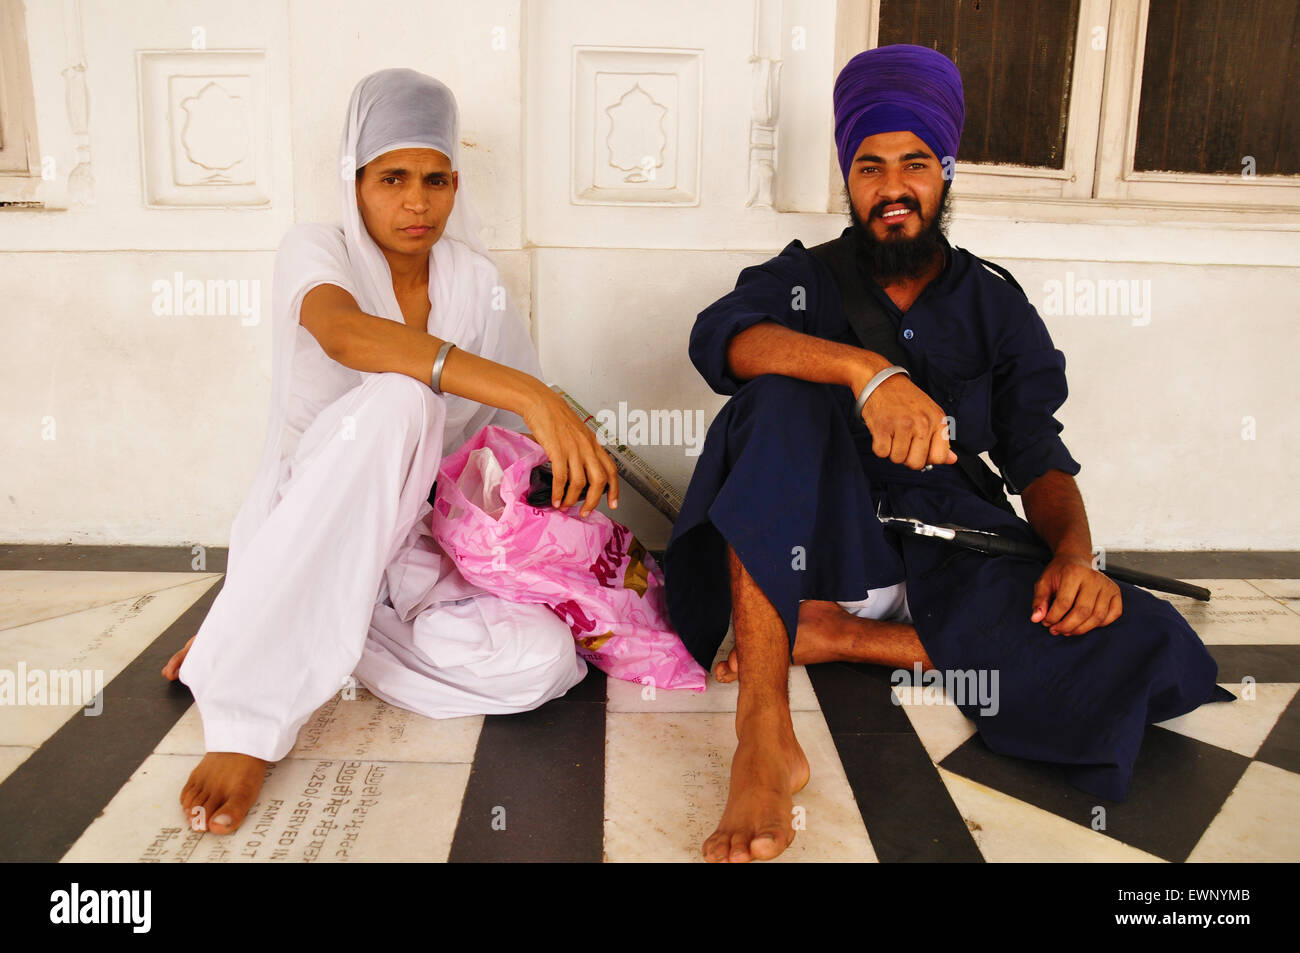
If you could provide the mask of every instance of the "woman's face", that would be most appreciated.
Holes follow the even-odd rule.
[[[442,235],[453,207],[458,178],[447,156],[431,148],[404,148],[385,153],[367,163],[356,183],[357,205],[366,228],[372,238],[383,250],[403,255],[426,255]]]

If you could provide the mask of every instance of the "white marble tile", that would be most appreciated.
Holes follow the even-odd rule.
[[[646,687],[635,683],[612,678],[607,681],[608,711],[615,712],[669,713],[674,712],[736,712],[739,692],[739,681],[721,684],[710,673],[706,690],[701,693],[687,690],[667,691]],[[815,694],[804,666],[791,666],[788,685],[791,711],[820,711]]]
[[[1227,800],[1188,858],[1190,862],[1300,862],[1300,826],[1295,822],[1300,810],[1300,775],[1259,761],[1249,765]]]
[[[1205,704],[1185,715],[1159,723],[1160,726],[1252,758],[1300,687],[1297,683],[1258,683],[1249,687],[1254,693],[1254,699],[1245,697],[1242,684],[1224,682],[1222,686],[1238,697],[1235,702]]]
[[[945,705],[924,702],[924,688],[907,688],[895,687],[892,691],[893,697],[898,699],[932,761],[937,764],[976,733],[976,723],[964,715],[944,692]]]
[[[734,720],[729,713],[611,713],[607,715],[605,813],[605,856],[608,861],[627,862],[702,861],[701,847],[721,819],[729,784],[730,761],[736,745]],[[793,712],[795,732],[811,764],[811,781],[793,800],[805,829],[797,829],[793,844],[776,862],[821,861],[874,861],[875,855],[825,721],[819,712]]]
[[[1173,604],[1206,644],[1300,644],[1300,616],[1266,594],[1245,579],[1226,580],[1187,580],[1211,589],[1212,598],[1208,603],[1183,596],[1158,594]]]
[[[0,750],[0,783],[6,778],[34,752],[35,748],[28,746],[2,746]]]
[[[27,681],[29,702],[32,684],[59,684],[53,673],[76,671],[90,674],[75,683],[91,687],[107,685],[117,674],[214,584],[218,576],[212,575],[191,582],[111,604],[7,629],[0,640],[0,669],[12,673],[13,682]],[[68,697],[71,704],[49,705],[53,692],[47,692],[44,704],[0,704],[0,745],[39,745],[71,717],[84,710],[81,697]]]
[[[1101,832],[1068,820],[938,767],[941,777],[983,856],[989,862],[1163,862],[1161,858],[1123,843]]]
[[[1300,579],[1251,579],[1246,581],[1270,597],[1285,605],[1293,611],[1300,613]]]
[[[449,853],[470,768],[467,764],[423,764],[333,760],[285,760],[269,768],[265,786],[245,821],[234,833],[225,836],[190,831],[178,800],[180,790],[199,757],[155,754],[145,761],[62,860],[80,862],[265,862],[269,861],[376,862],[445,861]]]
[[[0,630],[139,597],[150,593],[203,579],[216,579],[220,574],[184,572],[109,572],[87,571],[12,570],[0,572]]]
[[[664,691],[613,678],[607,681],[607,710],[613,712],[736,712],[740,682],[720,683],[711,675],[715,665],[728,657],[735,644],[734,629],[729,628],[709,669],[706,689],[703,693],[686,690]],[[789,698],[791,711],[820,711],[814,691],[804,666],[791,666],[788,683]]]
[[[324,704],[301,729],[296,743],[287,758],[373,760],[390,762],[469,763],[473,760],[483,721],[482,716],[445,719],[432,719],[391,705],[358,686],[353,699],[337,694]],[[191,707],[155,749],[158,754],[202,755],[205,750],[200,714],[197,705]]]

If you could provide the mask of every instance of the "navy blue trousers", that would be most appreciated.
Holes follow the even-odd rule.
[[[960,706],[993,752],[1066,765],[1069,781],[1088,793],[1115,801],[1124,800],[1146,724],[1186,714],[1207,701],[1233,698],[1215,685],[1218,667],[1193,629],[1168,602],[1122,581],[1123,615],[1110,625],[1079,636],[1055,636],[1030,619],[1033,588],[1045,566],[1031,559],[985,555],[926,538],[887,534],[875,512],[965,526],[1043,545],[1025,521],[983,498],[957,467],[941,466],[920,474],[872,454],[870,433],[854,413],[848,389],[766,374],[743,385],[713,421],[665,556],[666,593],[671,619],[696,660],[709,667],[727,631],[731,607],[726,551],[729,545],[782,618],[793,647],[800,600],[854,601],[865,598],[868,590],[904,581],[919,640],[939,672],[997,672],[997,711],[971,699]]]

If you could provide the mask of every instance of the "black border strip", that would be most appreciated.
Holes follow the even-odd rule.
[[[192,565],[194,559],[193,544],[168,546],[81,545],[71,544],[0,544],[0,570],[57,571],[103,571],[224,573],[227,569],[228,549],[224,547],[204,547],[205,568],[197,570]]]
[[[882,862],[982,862],[984,858],[904,710],[891,701],[890,671],[884,667],[853,663],[827,663],[806,667],[878,860]]]
[[[165,680],[160,673],[164,663],[196,633],[225,582],[222,576],[103,689],[103,711],[97,716],[74,714],[0,784],[0,862],[58,862],[194,702],[186,686]]]
[[[1242,579],[1265,578],[1288,579],[1300,578],[1300,551],[1179,551],[1175,552],[1108,550],[1105,557],[1127,568],[1183,579]]]
[[[1206,644],[1207,649],[1218,665],[1217,682],[1225,684],[1242,682],[1244,678],[1249,677],[1260,683],[1285,683],[1300,682],[1300,645],[1284,643]],[[1233,689],[1235,695],[1240,695],[1240,685]]]
[[[590,665],[587,677],[567,694],[527,713],[485,717],[448,860],[452,862],[599,862],[603,861],[605,758],[606,675]]]
[[[0,544],[0,570],[192,571],[192,543],[169,546],[142,546],[59,544]],[[1107,550],[1107,557],[1128,568],[1181,578],[1216,579],[1300,579],[1300,551],[1149,551]],[[225,572],[228,552],[226,547],[206,547],[207,572]],[[656,559],[660,561],[661,552],[655,552]]]

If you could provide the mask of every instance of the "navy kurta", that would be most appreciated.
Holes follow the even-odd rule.
[[[701,313],[690,336],[690,357],[715,392],[734,395],[713,421],[665,556],[666,594],[671,618],[695,659],[709,667],[727,630],[731,610],[726,550],[729,545],[778,611],[793,645],[800,600],[858,601],[875,589],[905,581],[914,625],[929,657],[940,671],[998,672],[997,713],[981,714],[977,703],[961,705],[991,749],[1007,755],[1064,763],[1074,784],[1100,797],[1123,800],[1145,725],[1184,714],[1214,697],[1232,697],[1215,686],[1217,666],[1193,630],[1169,603],[1122,581],[1123,615],[1116,622],[1081,636],[1054,636],[1030,618],[1033,586],[1045,567],[1033,560],[963,551],[930,539],[886,533],[876,512],[990,531],[1043,545],[1026,522],[983,496],[956,465],[919,472],[876,456],[849,389],[768,374],[742,384],[726,371],[726,348],[731,336],[766,319],[817,337],[856,345],[835,280],[825,265],[796,240],[774,259],[742,271],[735,290]],[[1010,492],[1017,493],[1051,468],[1073,475],[1081,469],[1063,444],[1054,414],[1066,398],[1065,362],[1023,291],[964,249],[949,247],[945,268],[904,315],[874,282],[866,283],[892,321],[912,369],[913,381],[953,418],[952,441],[972,453],[988,451]]]

